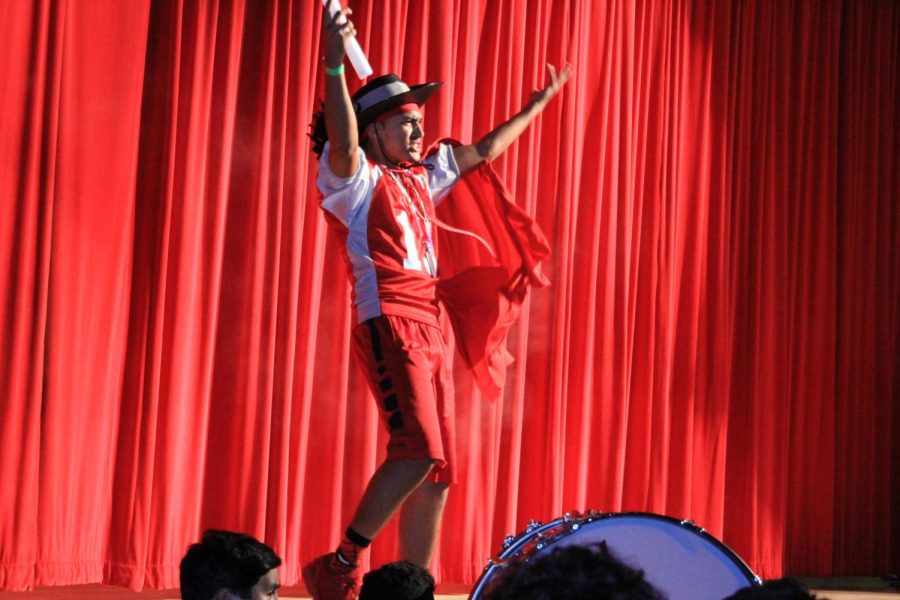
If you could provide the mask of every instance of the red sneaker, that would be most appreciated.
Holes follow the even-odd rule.
[[[301,571],[303,582],[314,600],[356,600],[358,596],[362,578],[359,568],[346,565],[337,558],[336,554],[332,552],[318,557],[303,567]]]

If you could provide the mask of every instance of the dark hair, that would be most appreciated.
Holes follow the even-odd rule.
[[[312,120],[310,124],[310,132],[308,135],[312,141],[312,151],[316,156],[320,156],[324,149],[324,146],[328,139],[325,121],[324,110],[324,103],[319,100],[319,109],[313,113]]]
[[[358,600],[433,600],[435,587],[434,579],[426,569],[416,564],[406,561],[399,561],[386,564],[378,569],[371,571],[364,576]]]
[[[605,543],[601,543],[584,546],[572,546],[557,548],[546,554],[535,556],[529,559],[512,561],[488,587],[483,600],[579,600],[588,598],[598,600],[659,600],[665,597],[645,580],[643,571],[632,568],[621,561],[610,552]]]
[[[182,598],[186,600],[211,600],[219,590],[225,588],[243,598],[250,598],[251,588],[269,571],[281,565],[281,559],[272,548],[248,535],[220,530],[207,530],[199,543],[192,544],[188,549],[180,564],[180,586]]]
[[[769,581],[760,586],[756,586],[743,588],[730,596],[726,600],[805,600],[816,599],[815,595],[809,593],[805,586],[795,580],[788,578]]]
[[[325,144],[328,140],[328,136],[324,111],[324,103],[319,101],[320,109],[314,112],[312,116],[312,121],[309,126],[310,131],[307,135],[312,140],[312,151],[317,157],[321,155],[324,149]],[[366,140],[366,133],[364,128],[359,128],[359,144],[365,148]]]

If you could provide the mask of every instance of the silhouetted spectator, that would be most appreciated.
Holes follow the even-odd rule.
[[[605,543],[586,546],[571,546],[554,549],[547,554],[533,557],[527,561],[515,561],[510,563],[491,584],[483,596],[484,600],[659,600],[666,598],[645,580],[643,571],[632,568],[621,561],[610,552]]]
[[[272,548],[248,535],[218,530],[209,530],[204,533],[201,541],[190,546],[180,564],[180,587],[183,600],[277,600],[277,589],[281,586],[276,568],[283,562]]]
[[[409,561],[399,561],[386,564],[378,569],[371,571],[364,576],[362,586],[360,591],[359,600],[433,600],[435,587],[434,579],[426,569]]]

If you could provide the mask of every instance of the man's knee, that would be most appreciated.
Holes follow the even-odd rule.
[[[441,496],[446,496],[448,493],[451,484],[444,482],[430,482],[430,481],[425,484],[430,493]]]
[[[436,463],[436,461],[432,459],[406,459],[396,461],[393,463],[418,478],[423,479],[428,476]]]

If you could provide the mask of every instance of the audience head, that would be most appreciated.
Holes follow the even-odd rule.
[[[406,561],[399,561],[386,564],[379,568],[368,573],[364,576],[358,600],[433,600],[435,587],[434,579],[426,569],[416,564]]]
[[[760,586],[749,587],[739,590],[724,600],[805,600],[816,599],[815,595],[809,593],[807,589],[800,583],[791,579],[786,578],[782,579],[769,581]]]
[[[180,564],[180,585],[183,600],[277,600],[277,589],[280,585],[276,569],[281,563],[280,557],[267,545],[248,535],[218,530],[209,530],[204,533],[201,541],[190,546]]]
[[[525,561],[512,561],[490,585],[483,598],[487,600],[544,600],[583,599],[587,598],[599,600],[659,600],[665,597],[647,582],[642,571],[632,568],[618,559],[610,552],[605,543],[586,546],[572,546],[555,548],[546,554],[535,556]]]

